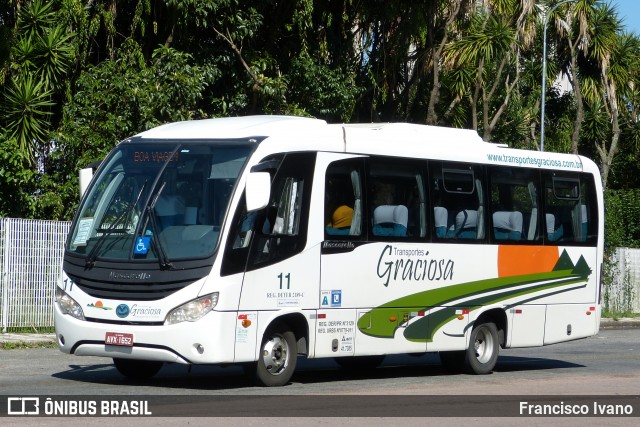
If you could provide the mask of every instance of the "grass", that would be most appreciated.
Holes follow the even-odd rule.
[[[30,341],[18,341],[0,342],[0,350],[30,349],[35,348],[57,348],[57,344],[54,340],[50,340],[42,339],[44,340]],[[45,327],[39,327],[32,326],[28,327],[11,327],[7,328],[7,333],[18,334],[31,334],[35,333],[40,334],[49,334],[55,332],[55,328],[51,326]]]
[[[8,333],[39,333],[37,334],[44,333],[54,333],[56,329],[52,326],[37,327],[33,326],[29,326],[27,327],[8,327],[7,330]]]
[[[4,343],[0,342],[0,350],[10,350],[27,349],[50,348],[58,348],[57,343],[53,341],[40,341],[38,342],[6,342]]]
[[[630,311],[621,312],[617,311],[610,311],[606,309],[603,309],[602,316],[604,318],[610,318],[614,320],[618,320],[622,318],[636,318],[640,317],[640,313],[634,313]]]

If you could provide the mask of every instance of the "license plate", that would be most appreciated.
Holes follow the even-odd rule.
[[[105,344],[109,345],[124,346],[133,347],[133,334],[128,333],[124,333],[106,332],[105,340]]]

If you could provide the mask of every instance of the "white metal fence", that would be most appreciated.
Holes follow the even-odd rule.
[[[5,332],[10,328],[28,328],[35,329],[53,326],[53,299],[55,284],[61,273],[64,243],[70,226],[70,222],[0,218],[0,331]]]

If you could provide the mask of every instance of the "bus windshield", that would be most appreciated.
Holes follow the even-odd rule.
[[[86,257],[86,267],[90,269],[97,260],[123,261],[128,260],[159,262],[162,268],[171,268],[173,260],[203,258],[211,256],[217,247],[221,228],[236,181],[251,150],[251,145],[198,143],[192,141],[160,142],[136,142],[121,143],[106,160],[83,202],[70,232],[66,247],[68,252]]]

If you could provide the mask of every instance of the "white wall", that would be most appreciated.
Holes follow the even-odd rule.
[[[618,311],[625,311],[629,309],[634,313],[640,313],[640,249],[630,248],[617,248],[612,261],[617,262],[616,270],[613,271],[614,279],[612,285],[608,290],[609,302],[609,308]],[[603,299],[603,306],[605,302]]]

